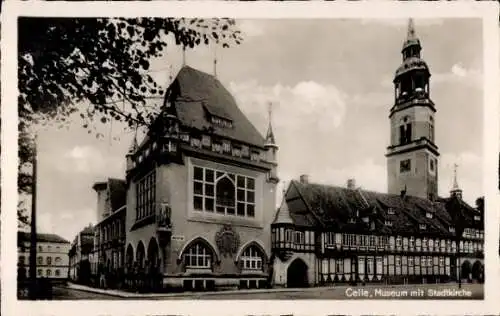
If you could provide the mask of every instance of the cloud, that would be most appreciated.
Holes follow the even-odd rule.
[[[96,146],[85,145],[87,146],[76,145],[72,147],[60,158],[55,166],[58,171],[65,173],[72,173],[98,175],[104,176],[108,175],[112,176],[116,174],[121,174],[125,165],[125,157],[114,155],[106,155],[102,149]]]
[[[408,26],[408,19],[392,18],[380,18],[378,19],[372,18],[370,19],[362,19],[361,21],[362,25],[371,24],[379,24],[397,27]],[[444,19],[440,18],[424,18],[420,19],[414,19],[415,27],[426,26],[439,26],[444,23]]]
[[[431,79],[432,83],[443,84],[451,83],[452,84],[456,84],[457,82],[481,89],[482,89],[482,71],[477,69],[468,69],[460,63],[457,63],[452,65],[448,72],[442,73],[437,73],[432,75]]]
[[[332,131],[342,124],[346,111],[346,95],[333,85],[324,85],[314,81],[302,81],[293,86],[286,86],[279,84],[268,86],[259,85],[255,80],[241,83],[230,82],[229,88],[241,109],[250,117],[255,125],[262,130],[267,124],[267,112],[269,102],[273,102],[273,111],[274,123],[283,133],[297,131],[303,132],[305,128],[309,130],[313,126],[323,132]]]
[[[261,20],[240,20],[236,22],[238,27],[245,37],[253,37],[262,35],[266,32],[264,30],[264,26]]]

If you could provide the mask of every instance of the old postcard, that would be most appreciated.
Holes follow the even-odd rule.
[[[484,254],[493,249],[498,258],[498,227],[489,243],[489,226],[498,226],[497,197],[498,143],[498,124],[489,119],[498,115],[498,49],[498,6],[488,3],[441,5],[344,4],[204,3],[91,3],[27,3],[5,5],[2,26],[2,148],[3,185],[4,225],[2,232],[2,303],[34,313],[57,314],[84,299],[86,307],[100,313],[162,312],[200,314],[211,308],[218,313],[311,312],[310,299],[322,300],[316,313],[332,315],[333,305],[348,313],[396,312],[402,307],[421,311],[494,311],[495,299],[486,282],[498,283],[498,259]],[[35,305],[50,300],[38,311]],[[190,299],[205,305],[188,305]],[[284,9],[273,15],[271,7]],[[124,300],[147,304],[128,305]]]

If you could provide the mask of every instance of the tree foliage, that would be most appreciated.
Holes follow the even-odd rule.
[[[43,123],[58,124],[66,123],[70,114],[79,113],[83,127],[91,133],[96,123],[106,124],[111,121],[122,121],[133,127],[150,125],[159,111],[159,105],[152,106],[150,100],[160,100],[164,94],[164,90],[151,75],[151,61],[164,55],[167,50],[168,37],[174,38],[176,44],[189,49],[199,45],[215,44],[224,47],[238,44],[242,41],[241,34],[235,27],[235,21],[230,19],[134,18],[34,18],[21,17],[18,21],[18,74],[19,100],[18,104],[19,122],[19,170],[18,187],[21,194],[31,194],[31,176],[29,171],[33,156],[33,127]]]

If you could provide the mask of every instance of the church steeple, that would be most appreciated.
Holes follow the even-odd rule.
[[[272,169],[269,173],[268,180],[276,183],[280,181],[277,176],[277,157],[278,147],[276,143],[273,131],[272,124],[272,108],[273,104],[270,102],[268,105],[269,124],[264,145],[267,151],[266,156],[266,160],[273,165]]]
[[[436,110],[430,97],[429,86],[430,72],[426,63],[421,57],[422,46],[416,33],[414,20],[410,19],[408,23],[406,35],[402,49],[402,63],[395,72],[394,82],[394,104],[390,110],[391,137],[386,156],[388,167],[388,191],[392,194],[399,194],[404,187],[407,195],[433,199],[437,198],[437,190],[438,172],[437,168],[439,154],[434,135],[435,123],[434,117]]]
[[[458,165],[456,164],[454,164],[454,178],[452,188],[450,191],[450,196],[459,198],[460,200],[462,197],[462,191],[458,184],[457,175],[457,171]]]

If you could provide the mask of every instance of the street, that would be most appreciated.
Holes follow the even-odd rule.
[[[171,294],[144,294],[139,297],[129,296],[126,294],[122,297],[61,286],[62,287],[54,287],[54,300],[178,300],[205,299],[209,300],[226,299],[232,300],[263,299],[293,300],[296,299],[483,299],[484,295],[484,289],[482,284],[469,284],[463,285],[460,292],[457,284],[429,284],[423,285],[369,286],[347,287],[349,286],[323,287],[300,289],[282,289],[266,290],[244,291],[183,293]]]

